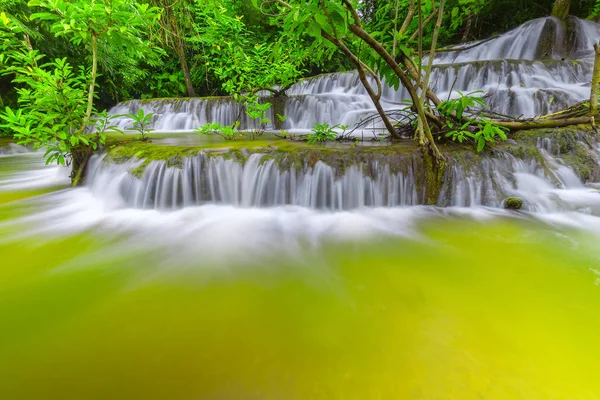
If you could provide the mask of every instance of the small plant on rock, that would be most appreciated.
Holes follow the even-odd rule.
[[[216,135],[221,137],[227,140],[237,140],[243,138],[243,134],[237,129],[239,125],[239,121],[238,121],[232,125],[223,125],[219,123],[210,123],[199,128],[195,129],[196,133],[203,135]]]
[[[253,131],[252,140],[257,136],[261,136],[266,130],[267,125],[271,122],[271,119],[266,117],[267,110],[271,107],[271,103],[268,102],[264,103],[259,103],[257,98],[253,98],[246,102],[246,113],[250,118],[254,120],[258,120],[258,127]]]
[[[106,110],[103,111],[91,117],[91,122],[94,122],[93,129],[93,133],[96,137],[96,143],[93,144],[93,148],[96,149],[96,144],[97,143],[104,143],[106,138],[106,132],[110,131],[119,133],[124,134],[116,125],[112,125],[110,121],[120,116],[118,115],[108,115]]]
[[[153,113],[146,114],[143,109],[140,108],[137,114],[127,114],[126,116],[130,118],[134,121],[133,130],[137,131],[141,136],[142,140],[146,140],[145,134],[146,134],[154,129],[149,128],[152,120]]]
[[[309,144],[313,144],[319,142],[325,142],[329,140],[336,140],[338,135],[335,129],[342,127],[339,125],[330,126],[327,122],[322,124],[314,124],[311,134],[306,135],[306,140]]]

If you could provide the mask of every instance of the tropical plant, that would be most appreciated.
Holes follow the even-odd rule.
[[[492,121],[488,119],[480,119],[476,121],[471,120],[461,125],[454,125],[449,121],[448,126],[451,130],[445,134],[445,137],[459,143],[463,143],[469,141],[475,144],[477,152],[480,153],[486,148],[494,144],[498,141],[506,141],[508,129],[497,125]]]
[[[94,123],[93,128],[93,133],[96,137],[96,143],[104,143],[105,141],[107,132],[123,133],[118,127],[118,126],[111,123],[112,120],[121,116],[119,115],[108,115],[107,111],[103,109],[103,111],[92,116],[93,117],[89,120]]]
[[[5,126],[11,130],[19,143],[46,149],[47,162],[72,165],[72,182],[77,182],[92,151],[104,143],[104,132],[94,135],[86,134],[88,123],[93,115],[99,52],[98,47],[100,41],[106,45],[119,48],[130,55],[142,57],[147,54],[149,46],[142,40],[146,25],[157,17],[159,10],[131,0],[96,1],[32,0],[28,5],[44,11],[31,14],[30,20],[48,23],[53,34],[58,37],[67,37],[73,45],[87,49],[91,57],[91,66],[75,68],[63,57],[48,63],[41,63],[44,56],[34,49],[23,25],[13,20],[3,13],[0,19],[0,30],[2,38],[1,74],[11,76],[18,94],[18,111],[7,108],[1,116]]]
[[[486,145],[495,144],[497,140],[503,141],[507,139],[506,131],[507,133],[509,129],[495,125],[492,120],[483,119],[478,124],[479,130],[475,133],[474,140],[476,144],[478,152],[482,152],[486,146]]]
[[[318,123],[313,126],[311,134],[306,135],[305,140],[310,144],[314,144],[318,142],[324,142],[332,140],[336,140],[338,133],[334,130],[341,127],[338,125],[331,126],[327,123],[319,124]]]
[[[98,44],[101,39],[106,45],[120,48],[125,53],[133,57],[143,57],[152,53],[152,46],[141,39],[145,36],[145,31],[160,15],[160,10],[147,4],[139,3],[134,0],[100,0],[96,2],[56,0],[30,0],[29,7],[41,7],[45,11],[32,14],[31,19],[51,22],[51,31],[57,36],[66,36],[75,46],[82,46],[91,53],[91,72],[85,117],[82,122],[82,129],[92,115],[95,89],[98,72]]]
[[[481,118],[477,115],[465,115],[478,106],[482,108],[486,107],[485,100],[478,95],[484,92],[479,90],[465,94],[458,90],[459,97],[442,102],[437,106],[437,110],[446,118],[446,125],[449,131],[445,133],[445,137],[453,141],[460,143],[469,141],[475,144],[478,153],[483,151],[485,147],[494,144],[498,140],[503,141],[507,139],[506,133],[508,129],[495,124],[492,120]]]
[[[196,133],[203,135],[216,135],[221,137],[226,140],[236,140],[241,139],[244,137],[243,133],[238,130],[239,125],[239,121],[236,121],[236,123],[229,125],[223,125],[219,123],[210,123],[205,125],[200,128],[195,129]]]
[[[149,127],[152,121],[154,114],[150,113],[146,114],[144,110],[140,108],[137,113],[132,113],[124,115],[134,121],[132,128],[140,134],[142,140],[146,140],[146,134],[153,130]]]
[[[12,131],[17,142],[24,145],[31,145],[35,148],[46,148],[46,163],[56,162],[63,165],[70,165],[73,160],[73,152],[83,146],[95,149],[100,143],[85,133],[82,124],[85,120],[86,110],[85,94],[90,73],[82,68],[76,73],[65,58],[39,65],[44,56],[29,47],[26,39],[22,42],[14,42],[4,54],[2,74],[13,76],[13,82],[17,85],[18,101],[18,110],[13,110],[8,106],[0,116],[4,122],[2,126]],[[4,20],[4,34],[11,28],[16,35],[21,30],[15,25],[10,26],[10,21]]]
[[[436,107],[439,112],[446,117],[456,117],[457,121],[462,121],[466,111],[470,110],[477,106],[484,107],[486,106],[485,100],[478,94],[483,93],[482,89],[465,94],[458,90],[459,97],[445,101],[443,101]]]
[[[267,110],[273,105],[269,102],[259,103],[257,96],[251,99],[246,101],[246,108],[245,112],[251,119],[255,120],[255,128],[253,131],[253,136],[259,136],[263,134],[266,130],[267,125],[271,122],[270,118],[266,117]]]
[[[155,98],[176,97],[186,92],[186,87],[182,72],[179,71],[174,73],[166,72],[152,76],[148,81],[148,86],[149,92],[142,95],[142,99]]]

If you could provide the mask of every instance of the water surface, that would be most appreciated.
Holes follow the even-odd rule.
[[[597,399],[600,395],[598,379],[600,298],[597,217],[583,213],[529,214],[481,208],[436,209],[427,207],[368,209],[341,212],[319,211],[299,207],[253,208],[207,205],[173,211],[135,210],[94,197],[88,188],[66,189],[66,174],[57,167],[43,167],[38,154],[0,158],[0,398],[7,399],[469,399]]]

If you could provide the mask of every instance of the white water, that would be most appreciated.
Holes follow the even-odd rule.
[[[39,231],[54,230],[79,231],[98,226],[113,231],[134,231],[149,237],[158,244],[168,243],[197,235],[230,242],[255,244],[277,239],[287,241],[312,241],[324,236],[355,237],[374,234],[411,235],[416,220],[453,216],[481,219],[504,217],[533,219],[556,225],[599,231],[600,195],[594,182],[584,184],[561,160],[555,144],[548,138],[537,143],[544,165],[537,159],[519,159],[505,152],[471,163],[450,165],[438,202],[438,207],[422,207],[424,196],[417,172],[410,165],[394,170],[384,160],[347,167],[341,172],[322,162],[293,168],[283,168],[261,155],[253,155],[244,163],[201,154],[185,159],[181,168],[168,167],[164,162],[151,162],[140,179],[130,174],[141,162],[134,160],[122,165],[107,164],[98,156],[91,163],[86,187],[53,193],[35,201],[42,210],[20,221],[32,225]],[[436,58],[437,66],[432,75],[434,86],[442,96],[452,96],[457,91],[484,90],[492,107],[497,111],[513,115],[530,115],[553,111],[585,98],[589,92],[590,45],[600,37],[600,26],[589,21],[572,20],[574,34],[567,40],[563,29],[555,20],[546,18],[532,21],[513,31],[469,49],[443,53]],[[374,111],[355,73],[339,73],[308,79],[292,87],[285,105],[287,129],[308,130],[317,122],[352,125]],[[187,131],[209,122],[232,123],[240,108],[228,98],[123,102],[112,110],[113,115],[136,111],[140,107],[155,114],[154,128],[161,131]],[[56,167],[36,166],[0,177],[0,190],[13,190],[55,185],[66,180],[66,174]],[[384,90],[385,108],[398,107],[405,95],[388,87]],[[502,209],[505,198],[514,196],[524,200],[524,211],[516,213]],[[540,37],[548,28],[555,43],[541,56]],[[600,161],[599,149],[589,149],[590,157]],[[130,121],[122,117],[117,121],[122,128],[128,128]],[[245,120],[243,127],[251,127],[251,121]]]
[[[309,165],[280,167],[275,161],[262,154],[252,154],[245,163],[212,155],[201,153],[196,156],[185,158],[181,166],[169,167],[165,161],[154,161],[147,165],[139,179],[131,174],[142,162],[135,159],[123,164],[105,163],[101,156],[96,156],[90,164],[88,188],[98,197],[117,206],[144,209],[172,209],[208,204],[219,204],[240,207],[269,207],[290,205],[323,210],[350,210],[368,207],[398,207],[425,204],[424,184],[417,158],[407,155],[403,161],[385,156],[337,170],[322,161]],[[520,159],[506,152],[497,153],[492,157],[478,157],[468,162],[459,163],[451,159],[438,201],[438,206],[469,207],[483,206],[501,208],[507,197],[518,197],[524,200],[524,209],[536,212],[576,211],[595,214],[600,212],[600,192],[594,188],[594,183],[585,186],[573,170],[552,154],[559,147],[547,138],[538,142],[538,150],[544,162],[532,158]],[[599,150],[581,142],[591,158],[600,159]]]
[[[10,166],[16,170],[12,171],[5,171],[0,169],[0,192],[5,191],[17,191],[67,186],[70,182],[69,175],[69,169],[65,167],[53,166],[46,166],[43,161],[42,153],[38,152],[30,152],[22,145],[17,147],[11,147],[17,149],[16,153],[0,155],[0,157],[10,161]]]
[[[517,117],[529,117],[557,111],[589,97],[594,43],[600,39],[600,25],[593,22],[570,18],[571,33],[567,35],[566,27],[553,18],[540,18],[491,40],[459,46],[459,50],[437,53],[431,78],[432,86],[442,99],[458,96],[457,91],[468,92],[483,90],[490,108],[497,112]],[[290,97],[282,99],[286,120],[281,128],[295,132],[307,132],[317,123],[324,123],[355,126],[365,118],[376,113],[372,103],[354,72],[323,75],[301,81],[286,92]],[[131,101],[120,103],[109,112],[114,115],[134,113],[140,108],[155,114],[153,129],[164,132],[190,131],[211,122],[218,122],[225,125],[231,124],[239,113],[239,105],[226,98]],[[396,91],[385,84],[382,103],[386,110],[400,109],[409,95],[402,89]],[[373,134],[383,130],[380,122],[367,126],[357,134]],[[131,129],[132,121],[124,116],[115,120],[120,129]],[[256,124],[242,113],[241,129],[254,129]],[[274,108],[267,117],[275,121]],[[272,122],[267,129],[276,128]]]
[[[255,252],[267,252],[282,248],[292,252],[305,244],[317,245],[323,240],[354,240],[383,235],[403,236],[419,241],[419,228],[423,221],[439,219],[467,219],[483,222],[500,218],[534,220],[559,229],[571,228],[600,234],[600,192],[585,185],[556,158],[541,149],[558,181],[552,185],[536,162],[519,160],[508,155],[486,160],[466,171],[457,166],[451,170],[452,182],[444,187],[451,192],[450,203],[455,207],[403,206],[419,203],[412,175],[394,175],[383,165],[375,177],[367,176],[357,167],[336,178],[332,169],[322,163],[295,173],[298,178],[295,189],[281,182],[291,182],[291,173],[280,172],[269,162],[260,164],[260,156],[253,157],[243,166],[232,161],[200,156],[188,159],[182,169],[168,168],[159,163],[149,166],[141,182],[126,172],[137,164],[110,165],[94,159],[87,186],[79,188],[55,191],[23,202],[30,211],[25,216],[0,224],[0,229],[17,225],[25,228],[22,232],[54,236],[91,230],[105,231],[111,236],[125,234],[122,246],[164,250],[163,260],[166,264],[189,257],[247,257]],[[64,169],[56,166],[44,166],[41,159],[21,154],[29,163],[13,173],[0,177],[0,188],[32,189],[46,187],[50,177],[63,176],[60,182],[65,183]],[[524,211],[518,212],[503,210],[503,198],[513,195],[521,197],[525,203]],[[197,182],[209,183],[207,187],[193,186]],[[25,186],[14,186],[15,181],[26,182]],[[384,191],[394,187],[394,197]],[[2,240],[13,240],[21,235],[13,235]],[[439,196],[442,204],[448,192]],[[226,252],[227,248],[236,248],[235,252]]]

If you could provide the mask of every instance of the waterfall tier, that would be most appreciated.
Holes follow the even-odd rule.
[[[593,65],[593,44],[600,39],[600,24],[571,17],[566,24],[551,17],[533,20],[509,32],[490,40],[466,44],[437,54],[431,77],[431,86],[442,99],[456,97],[459,91],[465,93],[482,90],[492,111],[516,117],[530,117],[558,111],[589,97],[591,76]],[[377,112],[354,71],[322,75],[302,80],[288,90],[287,97],[262,100],[274,103],[267,117],[277,122],[276,113],[286,115],[286,121],[280,125],[273,122],[266,127],[270,130],[277,129],[304,132],[310,130],[317,122],[354,127],[366,118]],[[122,102],[109,111],[113,115],[135,113],[141,108],[154,115],[152,129],[164,132],[189,131],[215,121],[228,126],[239,117],[241,130],[256,129],[256,122],[250,119],[230,97],[209,98],[138,100]],[[409,96],[403,88],[396,90],[385,84],[381,103],[386,110],[400,109]],[[367,134],[383,130],[381,123],[372,123],[356,134]],[[125,116],[115,120],[120,129],[130,129],[133,121]]]
[[[363,149],[327,149],[301,148],[293,150],[270,148],[248,150],[186,152],[187,156],[166,156],[161,160],[150,161],[133,157],[98,156],[91,161],[87,185],[98,195],[119,206],[139,208],[169,209],[210,203],[249,207],[266,207],[292,205],[318,209],[345,210],[366,207],[386,207],[425,204],[427,179],[421,153],[411,148]],[[447,154],[448,165],[437,203],[441,206],[478,206],[501,207],[507,197],[521,197],[525,202],[525,207],[533,212],[563,209],[600,208],[600,193],[595,189],[585,186],[583,182],[600,180],[599,154],[593,138],[572,132],[544,133],[544,139],[534,136],[521,139],[522,145],[508,145],[488,156],[478,156],[468,151],[455,151]],[[130,152],[144,158],[144,152],[136,147]],[[180,149],[174,148],[170,154],[176,154]]]

